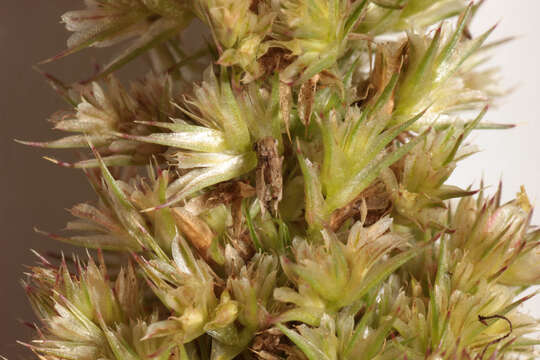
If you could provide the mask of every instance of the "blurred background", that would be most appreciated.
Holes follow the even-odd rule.
[[[26,264],[32,264],[36,261],[29,249],[45,252],[52,247],[58,249],[58,244],[34,232],[32,227],[37,226],[45,230],[55,231],[62,228],[69,217],[65,209],[83,200],[93,198],[85,179],[79,171],[56,167],[40,157],[57,153],[26,147],[15,143],[12,139],[43,140],[57,137],[45,119],[55,111],[65,108],[64,102],[47,85],[40,74],[31,68],[34,64],[57,53],[64,48],[68,34],[59,22],[61,13],[82,7],[82,0],[3,0],[0,9],[0,121],[1,125],[0,176],[0,354],[12,360],[30,357],[27,352],[14,341],[28,339],[33,332],[22,323],[34,320],[20,283]],[[515,129],[502,132],[492,131],[476,131],[471,138],[483,151],[461,163],[451,181],[460,186],[477,185],[482,177],[495,189],[499,179],[503,180],[504,200],[509,200],[524,184],[533,203],[540,206],[540,43],[537,18],[540,11],[540,0],[522,0],[514,2],[499,0],[489,0],[483,7],[472,28],[478,33],[501,21],[491,39],[517,35],[517,39],[496,52],[491,64],[500,66],[504,85],[517,88],[497,107],[492,107],[487,116],[488,121],[519,124]],[[108,60],[107,51],[93,50],[77,54],[41,68],[67,82],[84,78],[91,74],[95,64]],[[143,76],[140,65],[136,63],[124,71],[136,77]],[[540,317],[540,296],[527,307]],[[540,217],[537,211],[532,222],[540,224]],[[63,247],[68,253],[73,249]]]

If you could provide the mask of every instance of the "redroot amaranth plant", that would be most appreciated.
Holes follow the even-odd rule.
[[[536,321],[518,311],[524,289],[540,282],[539,232],[529,225],[532,209],[523,189],[512,202],[500,204],[501,191],[488,198],[480,188],[461,189],[445,183],[459,161],[477,151],[465,141],[472,130],[510,127],[483,121],[489,103],[504,93],[496,90],[493,70],[481,67],[494,44],[486,41],[492,29],[473,37],[468,26],[481,4],[452,0],[85,0],[86,9],[68,12],[61,18],[71,32],[67,49],[50,61],[90,47],[103,47],[129,40],[128,47],[86,82],[67,85],[47,74],[48,80],[72,107],[51,117],[56,129],[73,134],[50,142],[24,142],[42,148],[91,149],[86,159],[73,163],[49,159],[62,166],[83,169],[99,200],[74,206],[64,235],[44,233],[57,240],[99,251],[87,259],[55,262],[38,255],[40,264],[30,269],[24,285],[40,323],[34,340],[25,344],[41,359],[113,360],[172,359],[182,360],[275,359],[343,360],[364,359],[497,359],[534,356]],[[152,67],[148,74],[126,87],[113,75],[118,68],[145,53]],[[208,43],[188,54],[180,37],[193,20],[206,24]]]

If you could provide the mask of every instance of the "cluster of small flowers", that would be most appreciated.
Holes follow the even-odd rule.
[[[502,129],[512,126],[485,122],[486,106],[504,92],[494,90],[492,71],[479,68],[494,45],[485,42],[493,29],[473,38],[468,26],[481,4],[451,0],[85,0],[87,9],[67,12],[62,19],[73,33],[66,50],[49,61],[94,46],[108,46],[131,39],[127,47],[87,83],[67,85],[48,75],[53,86],[72,107],[51,117],[56,129],[74,134],[49,142],[22,142],[41,148],[90,149],[88,158],[73,163],[47,158],[57,164],[83,170],[99,200],[73,206],[65,234],[42,232],[54,239],[97,252],[86,261],[62,258],[58,264],[39,255],[40,264],[31,268],[23,284],[40,323],[35,340],[24,344],[43,360],[143,360],[225,360],[237,358],[270,360],[437,359],[497,359],[535,355],[537,321],[520,312],[519,305],[531,297],[519,295],[540,280],[540,231],[529,225],[532,209],[523,188],[514,200],[501,205],[501,189],[491,198],[480,189],[462,189],[446,184],[458,161],[477,152],[465,139],[475,129]],[[152,68],[148,75],[126,87],[112,73],[141,54],[148,54]],[[211,44],[194,54],[185,53],[182,33],[196,19],[208,27]]]

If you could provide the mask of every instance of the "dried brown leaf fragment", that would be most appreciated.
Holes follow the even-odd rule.
[[[278,209],[278,205],[282,198],[283,192],[283,178],[282,174],[283,156],[280,156],[278,148],[278,141],[271,137],[265,137],[256,143],[256,149],[258,161],[256,172],[256,190],[257,196],[261,204],[261,210],[269,209],[276,216]]]
[[[332,213],[329,225],[329,227],[332,231],[336,231],[349,219],[361,220],[366,226],[372,225],[385,215],[387,214],[391,207],[391,202],[385,186],[383,182],[376,182],[365,190],[355,199],[343,208],[338,209]]]
[[[320,76],[317,74],[301,85],[298,96],[298,106],[300,118],[303,123],[307,128],[311,119],[317,86]]]
[[[250,349],[254,354],[257,360],[279,360],[283,359],[294,360],[305,360],[307,359],[304,354],[295,347],[290,344],[290,342],[285,335],[275,328],[270,328],[260,332],[255,336]]]
[[[211,259],[209,252],[213,239],[215,235],[208,225],[198,217],[181,207],[171,209],[177,225],[180,231],[197,250],[204,259],[208,261]]]

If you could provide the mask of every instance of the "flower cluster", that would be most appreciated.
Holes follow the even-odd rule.
[[[54,239],[88,249],[89,261],[40,258],[23,283],[39,321],[34,340],[23,343],[42,360],[150,359],[205,360],[256,359],[270,360],[437,359],[501,359],[535,355],[537,320],[520,312],[520,305],[531,297],[520,294],[540,281],[540,232],[530,224],[532,207],[523,188],[514,200],[501,205],[501,190],[489,198],[482,187],[461,189],[446,183],[459,161],[477,152],[467,141],[474,130],[510,127],[483,121],[490,103],[503,93],[496,88],[492,71],[482,68],[491,29],[475,37],[468,28],[481,3],[452,0],[87,0],[85,10],[67,12],[62,19],[73,34],[62,57],[91,46],[102,47],[133,39],[124,51],[88,82],[67,85],[47,74],[52,85],[73,107],[51,117],[56,129],[74,134],[47,142],[20,141],[40,148],[89,149],[80,161],[71,163],[49,158],[58,165],[82,169],[97,195],[97,201],[77,204],[68,211],[75,217],[61,233],[38,231]],[[150,73],[127,88],[111,73],[143,52],[150,58]],[[181,35],[194,18],[207,28],[208,45],[192,55],[187,51]]]

